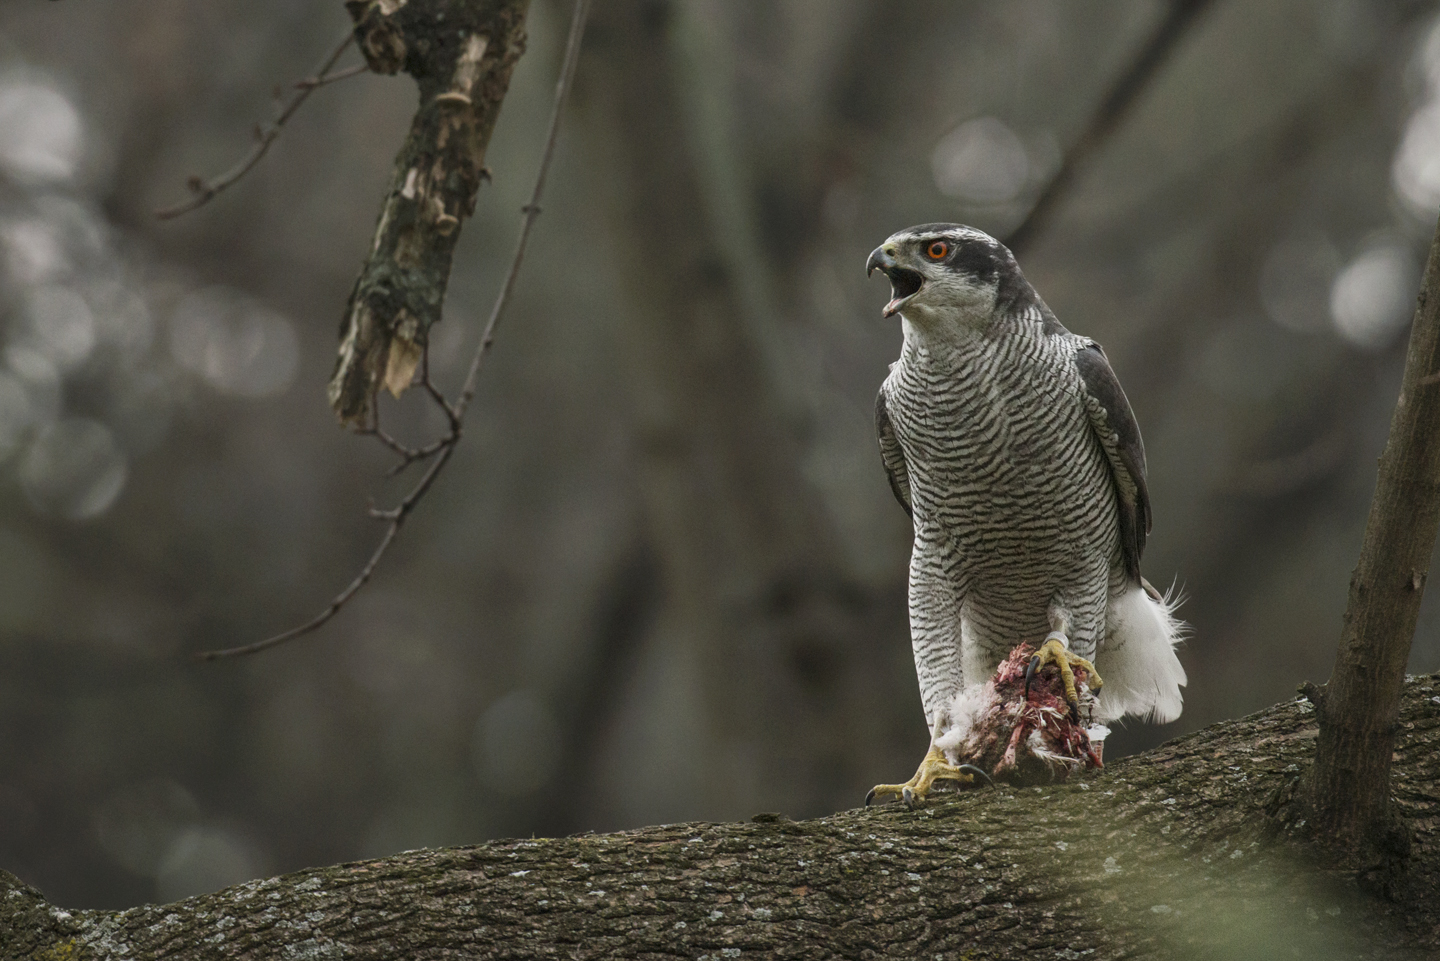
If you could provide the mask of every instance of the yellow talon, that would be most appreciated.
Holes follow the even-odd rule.
[[[1059,669],[1067,701],[1071,707],[1072,717],[1078,718],[1079,700],[1073,670],[1074,666],[1083,668],[1089,676],[1089,686],[1093,694],[1101,688],[1103,681],[1092,663],[1070,652],[1064,635],[1058,632],[1052,632],[1031,659],[1026,671],[1026,694],[1033,675],[1047,664],[1055,664]]]
[[[940,749],[932,744],[914,776],[905,784],[880,784],[871,789],[864,803],[868,806],[877,798],[895,798],[903,801],[912,808],[925,801],[936,781],[943,780],[972,783],[974,776],[949,763]]]

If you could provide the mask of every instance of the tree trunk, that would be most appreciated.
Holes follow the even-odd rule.
[[[1412,326],[1402,387],[1382,457],[1359,562],[1352,576],[1335,669],[1325,690],[1310,693],[1319,710],[1320,727],[1315,763],[1306,780],[1303,798],[1315,834],[1358,857],[1361,869],[1387,871],[1389,862],[1405,857],[1405,836],[1390,810],[1392,756],[1401,688],[1440,521],[1440,280],[1440,227],[1437,223]]]
[[[946,958],[1339,958],[1380,951],[1387,957],[1433,957],[1440,945],[1440,707],[1440,674],[1409,682],[1398,721],[1394,802],[1414,828],[1415,855],[1393,901],[1371,900],[1341,873],[1326,870],[1267,815],[1291,791],[1314,750],[1314,710],[1302,700],[1222,724],[1113,765],[1084,782],[1044,788],[981,790],[913,812],[899,806],[856,810],[805,823],[759,814],[750,823],[670,825],[622,834],[495,842],[303,871],[165,905],[114,911],[63,911],[0,871],[0,928],[4,959],[309,957],[314,958]]]

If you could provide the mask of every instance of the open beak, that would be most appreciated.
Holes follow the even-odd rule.
[[[905,303],[919,291],[923,285],[923,277],[916,271],[898,265],[892,253],[882,246],[873,250],[866,262],[867,277],[879,268],[890,280],[892,287],[892,298],[885,306],[883,314],[887,318],[899,312]]]

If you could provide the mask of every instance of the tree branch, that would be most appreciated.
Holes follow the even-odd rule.
[[[1433,380],[1440,367],[1440,227],[1437,223],[1413,320],[1401,390],[1379,468],[1360,558],[1351,580],[1337,658],[1322,704],[1316,762],[1308,777],[1303,798],[1317,836],[1370,864],[1404,857],[1406,843],[1390,809],[1390,768],[1402,684],[1440,521],[1440,392]]]
[[[256,143],[250,152],[228,171],[207,182],[196,176],[191,177],[188,184],[193,196],[189,201],[156,211],[156,216],[161,219],[171,219],[201,207],[243,177],[258,164],[278,137],[284,125],[315,89],[369,70],[368,65],[360,65],[332,74],[328,73],[354,39],[353,33],[348,30],[339,43],[316,70],[314,76],[295,83],[296,91],[267,128],[256,128]]]
[[[374,71],[392,73],[404,67],[420,87],[420,104],[397,160],[368,258],[361,271],[346,310],[337,362],[329,387],[330,402],[343,423],[359,426],[370,422],[376,394],[384,386],[397,397],[412,384],[431,326],[440,320],[454,249],[464,219],[472,214],[480,183],[487,175],[485,153],[515,66],[525,47],[524,24],[530,0],[415,0],[402,4],[378,0],[348,0],[361,48]]]
[[[483,361],[493,342],[495,331],[515,286],[552,161],[564,107],[577,67],[591,0],[576,0],[547,134],[529,202],[522,209],[522,223],[511,263],[473,356],[459,398],[452,404],[432,381],[429,370],[428,345],[420,348],[420,384],[446,416],[450,427],[444,436],[422,447],[408,448],[380,429],[372,392],[368,414],[371,422],[358,432],[372,435],[402,458],[389,473],[394,474],[418,461],[434,458],[417,483],[394,508],[382,510],[371,508],[371,516],[389,522],[384,535],[361,571],[318,615],[300,626],[249,645],[201,653],[196,657],[206,661],[255,653],[314,632],[332,619],[370,579],[410,514],[427,493],[450,459],[463,434],[463,418],[476,390]],[[448,276],[450,252],[447,248],[442,254]],[[405,377],[414,380],[414,368]],[[356,291],[366,278],[363,272]],[[341,364],[346,355],[342,345]],[[382,213],[381,232],[386,215]]]
[[[302,90],[307,89],[313,89],[356,76],[370,71],[369,65],[361,63],[346,69],[302,79],[296,82],[295,87]]]
[[[1066,152],[1060,169],[1046,185],[1021,222],[1005,239],[1006,244],[1018,255],[1045,227],[1079,171],[1093,154],[1118,127],[1191,27],[1213,0],[1174,0],[1166,17],[1123,74],[1117,79],[1083,131]]]
[[[980,790],[912,812],[899,805],[795,823],[777,815],[757,815],[751,823],[671,825],[620,834],[493,842],[465,848],[415,851],[380,860],[307,870],[165,905],[114,911],[63,911],[0,871],[0,931],[10,931],[3,957],[216,959],[245,957],[711,959],[948,958],[1250,958],[1433,957],[1440,944],[1440,800],[1440,674],[1407,684],[1396,746],[1396,804],[1415,824],[1416,856],[1393,901],[1371,900],[1342,874],[1313,861],[1290,829],[1277,830],[1267,814],[1291,791],[1315,744],[1314,708],[1301,700],[1216,726],[1111,766],[1085,782],[1044,788]]]

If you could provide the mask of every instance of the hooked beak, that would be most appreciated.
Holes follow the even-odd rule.
[[[923,278],[918,272],[898,265],[895,259],[893,249],[882,246],[873,250],[866,262],[866,272],[868,277],[878,268],[890,279],[892,286],[892,299],[884,306],[883,315],[888,318],[899,312],[905,303],[919,291],[923,285]]]

